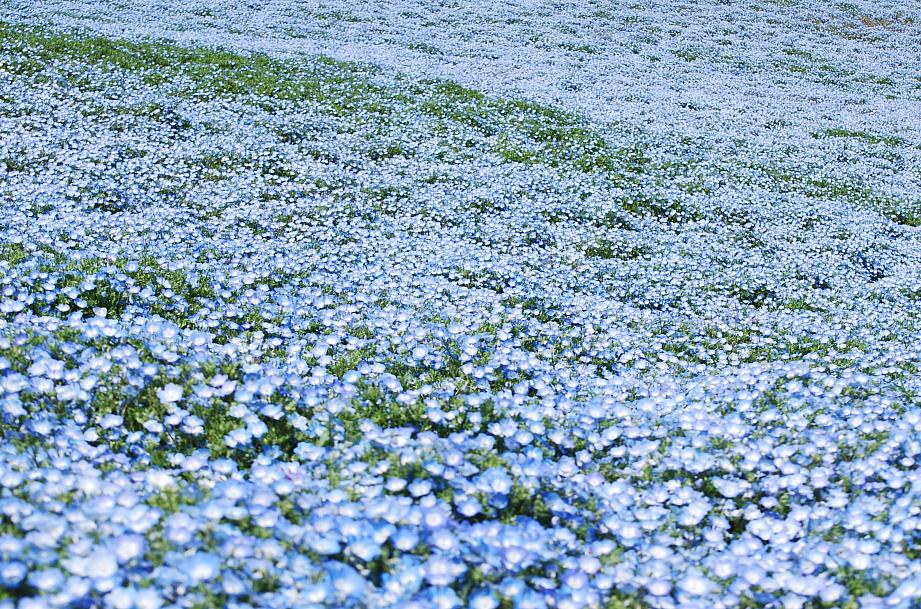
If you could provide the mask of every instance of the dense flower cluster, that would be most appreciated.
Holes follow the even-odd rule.
[[[729,2],[721,0],[622,2],[483,2],[479,0],[424,2],[402,0],[297,2],[279,0],[260,6],[256,18],[253,7],[234,0],[192,0],[167,4],[156,0],[8,0],[10,18],[86,27],[115,36],[142,35],[267,52],[287,56],[316,52],[347,60],[369,61],[423,77],[439,76],[496,94],[523,96],[575,109],[605,123],[637,125],[650,132],[692,137],[696,147],[713,148],[717,158],[737,157],[760,162],[781,157],[798,164],[803,175],[821,174],[863,180],[918,198],[921,128],[918,122],[921,61],[914,52],[921,18],[916,7],[901,0],[749,0]]]
[[[250,40],[230,36],[225,2],[198,3],[187,45],[148,40],[130,19],[82,23],[110,36],[22,24],[43,19],[67,24],[84,4],[13,3],[0,36],[0,608],[383,607],[559,608],[913,607],[921,598],[921,196],[916,128],[863,132],[847,124],[807,135],[806,153],[775,154],[786,136],[762,139],[746,129],[699,135],[721,119],[717,113],[678,131],[601,124],[601,118],[365,65],[290,56],[297,28],[281,27],[293,9],[281,1]],[[912,21],[902,13],[873,18],[852,5],[851,18],[896,40]],[[865,181],[826,156],[875,151],[859,162]],[[903,106],[919,105],[907,84],[892,85]],[[592,54],[564,36],[554,52]],[[825,72],[794,53],[807,81]],[[163,35],[177,37],[180,24],[166,12]],[[431,41],[416,40],[410,51],[432,55]],[[146,14],[140,1],[122,15]]]

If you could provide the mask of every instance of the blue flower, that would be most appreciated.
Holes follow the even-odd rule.
[[[182,561],[182,570],[184,575],[194,584],[215,579],[221,573],[221,560],[219,556],[210,553],[200,552],[187,558]]]
[[[41,591],[48,592],[57,590],[64,582],[64,577],[60,570],[54,568],[30,572],[28,578],[29,584]]]
[[[424,565],[426,581],[435,586],[447,586],[456,580],[467,569],[462,563],[458,563],[440,555],[432,555]]]
[[[26,576],[28,572],[26,565],[21,562],[15,561],[0,563],[0,579],[5,587],[11,588],[16,587]]]
[[[330,577],[330,583],[334,592],[338,598],[356,599],[361,597],[364,594],[367,584],[366,580],[353,568],[343,563],[337,562],[332,562],[327,565],[326,570]]]

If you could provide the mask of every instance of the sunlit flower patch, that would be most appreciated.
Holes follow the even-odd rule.
[[[635,105],[596,111],[559,82],[515,93],[484,71],[481,88],[462,86],[432,65],[505,59],[491,38],[443,49],[425,36],[406,42],[406,54],[429,58],[410,70],[394,72],[392,57],[358,64],[298,52],[299,31],[319,45],[321,21],[346,39],[371,26],[374,12],[267,16],[263,30],[230,32],[242,12],[219,2],[165,10],[161,23],[140,20],[152,9],[143,1],[124,7],[12,3],[0,32],[0,608],[403,607],[541,608],[646,607],[910,608],[921,602],[921,351],[921,197],[917,127],[894,118],[917,106],[917,86],[871,74],[872,62],[821,62],[820,51],[832,35],[891,59],[914,20],[902,11],[852,5],[825,10],[807,37],[811,51],[788,46],[780,59],[746,50],[734,64],[693,30],[655,45],[647,39],[659,9],[593,16],[635,43],[652,83],[673,77],[650,56],[654,49],[712,79],[730,63],[743,75],[797,76],[802,94],[836,87],[857,99],[896,96],[872,125],[818,125],[813,109],[800,116],[771,98],[757,124],[788,118],[778,133],[760,134],[750,119],[724,120],[709,91],[688,102],[701,116],[664,128],[642,124]],[[595,71],[610,51],[559,21],[554,37],[534,24],[535,67],[561,57]],[[650,101],[660,113],[670,93],[652,88]],[[521,23],[509,15],[505,26],[513,48]],[[738,7],[743,23],[764,13]],[[725,108],[748,107],[741,92]]]

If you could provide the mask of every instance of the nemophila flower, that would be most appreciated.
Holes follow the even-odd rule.
[[[260,420],[256,419],[249,422],[246,429],[249,434],[253,437],[257,438],[261,438],[264,434],[268,432],[268,426]]]
[[[110,429],[118,427],[123,424],[123,419],[121,416],[113,414],[108,414],[99,421],[100,426],[104,429]]]
[[[115,609],[129,609],[135,606],[136,591],[128,588],[116,588],[105,596],[106,605]]]
[[[441,504],[437,504],[431,507],[426,507],[421,509],[421,521],[424,526],[431,529],[436,529],[446,525],[450,520],[450,510]]]
[[[402,551],[407,552],[413,549],[419,542],[419,536],[413,529],[405,528],[400,528],[395,532],[391,538],[391,540],[395,548]]]
[[[532,557],[530,552],[524,548],[516,546],[504,547],[502,554],[502,563],[505,568],[513,572],[518,571],[531,562]]]
[[[183,390],[181,386],[174,383],[168,383],[156,391],[157,396],[160,401],[165,404],[171,404],[179,401],[183,395]]]
[[[15,396],[7,396],[2,399],[2,407],[4,414],[10,417],[19,417],[25,415],[27,412],[23,406],[22,400]]]
[[[55,591],[63,584],[65,579],[60,570],[56,569],[44,569],[29,573],[28,578],[29,584],[41,591],[46,592]]]
[[[692,569],[677,583],[680,591],[692,597],[704,595],[712,588],[713,584],[709,580],[696,570]]]
[[[683,511],[679,521],[683,526],[693,526],[698,524],[710,512],[710,506],[708,502],[703,500],[695,500],[690,503]]]
[[[247,588],[245,583],[238,577],[232,574],[226,574],[221,579],[221,587],[224,593],[233,596],[244,594]]]
[[[163,604],[163,599],[157,591],[150,588],[144,588],[134,592],[134,606],[138,609],[159,609]]]
[[[126,534],[112,540],[110,546],[118,561],[124,563],[137,558],[143,554],[146,544],[144,537],[139,535]]]
[[[319,48],[354,36],[377,39],[375,62],[413,55],[414,75],[306,59],[274,63],[298,45],[284,31],[313,36],[315,16],[276,11],[238,42],[266,57],[172,47],[168,39],[181,29],[186,45],[217,45],[239,11],[225,5],[207,16],[134,6],[132,20],[106,2],[67,6],[86,28],[116,23],[132,41],[111,44],[61,31],[47,44],[42,29],[4,31],[0,62],[8,205],[2,205],[0,379],[5,444],[0,450],[0,511],[11,530],[0,541],[0,560],[19,587],[29,573],[59,569],[65,582],[19,604],[171,605],[226,594],[253,606],[496,606],[594,607],[611,595],[655,608],[912,602],[911,574],[916,572],[911,470],[918,456],[917,375],[915,181],[899,170],[917,158],[906,74],[879,74],[878,65],[905,65],[906,24],[886,7],[823,8],[826,27],[811,27],[801,8],[789,7],[777,19],[792,26],[789,46],[732,44],[777,26],[741,6],[729,21],[719,3],[703,2],[692,15],[660,7],[613,7],[604,19],[577,7],[538,23],[501,6],[466,7],[465,19],[482,30],[475,41],[461,39],[450,15],[420,33],[397,10],[383,17],[353,6],[330,12]],[[465,569],[445,586],[429,582],[427,562],[435,556]],[[510,52],[527,57],[518,76],[553,71],[562,78],[502,79]],[[857,117],[833,111],[848,96],[889,110]],[[681,29],[680,37],[635,37],[645,22]],[[516,96],[557,100],[555,107],[507,100],[511,81],[529,83]],[[111,555],[111,576],[84,575],[97,552]],[[50,1],[28,15],[32,23],[63,23]],[[158,23],[160,46],[141,42],[137,23]],[[195,580],[188,562],[203,554],[215,576]],[[659,95],[692,72],[697,90]],[[472,88],[418,80],[437,71]],[[758,112],[744,91],[757,75]],[[728,80],[720,71],[728,52],[737,68]],[[874,37],[840,35],[871,24]],[[106,70],[98,65],[95,44],[105,44]],[[611,87],[613,75],[642,87]]]
[[[459,544],[458,538],[452,532],[446,528],[440,528],[435,530],[430,534],[429,539],[430,542],[434,547],[446,552],[456,549]]]
[[[656,596],[665,596],[671,593],[672,587],[671,583],[662,579],[655,579],[646,584],[646,588],[651,595]]]
[[[470,518],[481,512],[482,510],[481,504],[476,500],[471,498],[466,498],[459,503],[456,508],[459,513],[465,517]]]
[[[473,609],[496,609],[499,605],[499,601],[493,593],[487,590],[477,590],[472,593],[469,598],[469,606]]]
[[[25,578],[28,573],[28,568],[22,562],[14,561],[5,562],[0,565],[0,573],[4,586],[11,588],[16,586]]]
[[[385,482],[385,487],[389,492],[396,493],[406,488],[407,484],[406,480],[398,478],[390,478]]]
[[[416,480],[409,485],[408,489],[414,497],[420,497],[428,494],[432,488],[431,482],[427,480]]]
[[[192,435],[197,435],[204,432],[204,420],[199,417],[192,415],[183,418],[181,430],[185,433]]]
[[[340,553],[341,547],[339,542],[334,536],[321,536],[309,540],[310,547],[316,552],[322,555],[334,555]]]
[[[429,590],[428,595],[428,602],[434,607],[438,609],[454,609],[462,606],[462,600],[452,588],[441,588],[437,587]]]
[[[76,575],[90,578],[96,580],[103,579],[107,579],[115,575],[118,569],[118,564],[115,556],[111,553],[102,549],[98,549],[85,556],[68,558],[64,563],[67,569]]]
[[[477,488],[481,491],[498,494],[506,494],[511,490],[512,484],[512,480],[505,470],[498,468],[492,468],[483,472],[477,479]]]
[[[349,552],[350,552],[362,560],[369,561],[380,555],[381,549],[380,545],[372,539],[366,538],[361,538],[349,543],[348,548]]]
[[[242,428],[236,428],[230,431],[224,438],[226,445],[230,448],[234,448],[247,445],[252,437],[251,433],[248,429],[240,427]]]
[[[181,467],[183,471],[196,471],[206,466],[209,454],[207,450],[203,451],[197,451],[191,455],[188,456],[181,459]]]
[[[434,586],[446,586],[452,582],[464,572],[467,568],[461,563],[455,562],[441,555],[433,555],[424,565],[426,580]]]
[[[182,573],[194,584],[211,580],[217,577],[220,572],[221,559],[216,555],[208,553],[196,553],[182,562]]]
[[[367,585],[366,580],[353,568],[345,564],[338,562],[330,562],[326,568],[330,578],[330,583],[334,592],[339,599],[344,598],[349,599],[360,598],[364,592]]]

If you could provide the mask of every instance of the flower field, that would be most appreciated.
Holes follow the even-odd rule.
[[[912,3],[758,0],[639,3],[439,0],[303,1],[5,0],[0,15],[0,609],[332,608],[613,609],[912,609],[921,606],[921,13]]]

